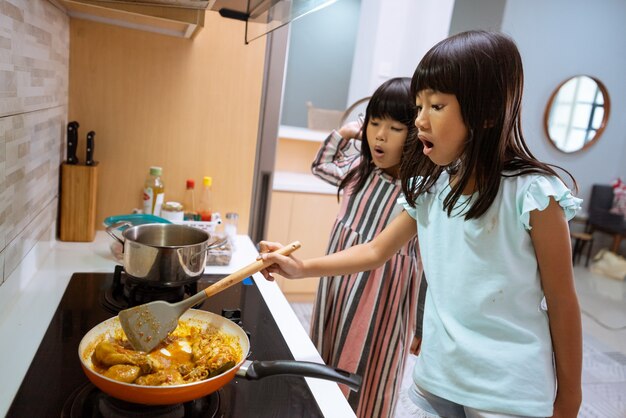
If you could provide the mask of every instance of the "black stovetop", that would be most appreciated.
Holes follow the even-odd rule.
[[[96,325],[115,315],[103,306],[102,298],[113,281],[113,273],[74,273],[28,371],[10,408],[7,417],[100,417],[104,416],[97,404],[100,398],[107,397],[88,381],[81,368],[78,356],[78,346],[84,334]],[[184,405],[184,416],[249,417],[321,417],[322,414],[303,377],[287,376],[274,376],[258,381],[248,381],[242,378],[235,378],[208,399],[198,401],[211,404],[211,412],[196,412],[197,405]],[[265,360],[294,359],[257,287],[251,279],[244,281],[206,300],[199,308],[219,314],[224,310],[241,310],[241,325],[250,336],[251,346],[250,359]],[[221,278],[218,276],[203,276],[198,282],[198,291]],[[154,416],[146,413],[146,408],[140,408],[139,412],[131,416]],[[182,409],[182,405],[177,413],[159,412],[167,416],[176,416]],[[130,416],[126,413],[116,416]]]

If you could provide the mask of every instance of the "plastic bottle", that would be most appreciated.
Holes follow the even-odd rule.
[[[212,178],[205,175],[203,178],[203,183],[200,197],[199,206],[199,210],[200,216],[202,221],[211,221],[212,217],[212,194],[211,196]]]
[[[186,188],[183,201],[184,220],[189,221],[196,221],[200,220],[200,216],[196,210],[195,199],[195,181],[189,178],[186,182]]]
[[[239,215],[234,212],[229,212],[225,214],[226,221],[225,219],[224,230],[225,234],[229,241],[233,250],[235,247],[235,243],[237,234],[237,230]]]
[[[150,169],[149,174],[145,182],[143,192],[143,212],[146,214],[152,214],[158,216],[161,214],[161,208],[164,201],[164,184],[161,177],[162,173],[162,167],[152,166]]]

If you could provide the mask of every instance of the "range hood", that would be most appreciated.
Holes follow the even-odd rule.
[[[62,3],[70,16],[164,34],[192,38],[204,24],[204,14],[207,10],[219,12],[222,17],[245,21],[245,44],[260,37],[305,15],[332,4],[338,0],[53,0]]]
[[[221,16],[241,20],[246,22],[245,41],[247,43],[312,12],[319,10],[334,3],[336,0],[238,0],[234,1],[224,0],[217,0],[211,10],[217,10]]]
[[[245,39],[246,43],[258,38],[298,18],[332,4],[338,0],[105,0],[128,4],[161,6],[203,10],[210,10],[219,12],[221,16],[246,22]]]
[[[204,10],[210,8],[216,0],[105,0],[109,2],[127,4],[142,5],[163,6],[184,8],[189,9],[197,9]]]

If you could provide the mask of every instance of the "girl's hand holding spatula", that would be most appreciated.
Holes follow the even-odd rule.
[[[261,241],[259,244],[260,254],[257,259],[272,264],[261,270],[261,272],[267,281],[274,281],[273,273],[292,279],[310,277],[304,274],[305,271],[302,260],[297,258],[292,255],[283,255],[276,251],[284,247],[280,243],[265,241]]]

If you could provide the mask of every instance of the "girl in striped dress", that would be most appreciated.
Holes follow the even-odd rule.
[[[325,363],[360,375],[364,378],[360,391],[347,393],[349,403],[359,417],[390,417],[401,385],[405,361],[411,340],[416,330],[418,312],[417,305],[420,268],[416,236],[410,240],[383,266],[366,272],[321,278],[313,313],[311,336]],[[382,84],[373,95],[366,110],[362,135],[360,123],[352,122],[331,133],[320,149],[312,165],[312,172],[321,179],[338,187],[338,194],[343,191],[340,209],[332,230],[327,253],[332,253],[369,241],[383,229],[403,208],[395,203],[401,192],[399,168],[405,140],[414,130],[414,102],[410,94],[410,78],[394,78]]]

